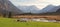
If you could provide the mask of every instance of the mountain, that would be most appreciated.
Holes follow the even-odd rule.
[[[36,14],[44,13],[51,12],[56,12],[58,10],[59,6],[49,5],[42,9],[43,10],[37,10],[40,8],[38,8],[34,5],[30,6],[17,6],[19,9],[25,13],[29,13]]]
[[[39,7],[38,9],[35,5],[29,6],[21,6],[17,7],[13,5],[10,1],[7,1],[8,3],[7,2],[9,9],[7,10],[13,12],[17,14],[28,13],[36,14],[45,13],[50,13],[54,12],[59,11],[60,6],[49,5],[42,9],[43,10],[39,10]]]
[[[6,11],[11,12],[15,14],[19,14],[28,13],[36,14],[47,13],[56,12],[60,7],[60,6],[49,5],[42,9],[43,10],[39,10],[39,7],[38,9],[35,5],[29,6],[15,6],[8,0],[0,0],[0,10],[6,10],[4,12]],[[1,9],[1,7],[2,7],[2,8]],[[0,12],[1,12],[2,11],[0,11]]]
[[[19,9],[25,13],[33,13],[31,14],[35,13],[33,14],[39,13],[39,9],[38,11],[39,8],[38,8],[34,5],[30,6],[17,6]]]
[[[58,9],[58,10],[55,12],[60,13],[60,5]]]
[[[6,8],[5,3],[7,1],[3,0],[0,0],[0,14],[6,14],[4,13],[8,12]]]
[[[55,7],[50,10],[51,12],[44,13],[42,14],[49,15],[60,15],[60,6],[57,6]],[[49,10],[48,9],[48,11],[49,11]]]
[[[52,12],[56,12],[60,7],[60,6],[49,5],[47,6],[41,10],[41,13],[45,13]]]
[[[8,3],[7,2],[8,6],[9,9],[8,10],[16,14],[22,14],[23,13],[20,9],[15,6],[9,1],[7,1]]]
[[[23,13],[20,9],[17,8],[16,6],[14,6],[9,0],[0,0],[0,10],[2,10],[2,11],[0,11],[0,12],[6,13],[7,12],[8,13],[8,12],[11,12],[15,14],[20,14]],[[3,10],[5,10],[4,12]],[[5,11],[7,11],[5,12]]]
[[[47,6],[41,10],[43,14],[44,13],[49,12],[55,12],[53,11],[54,9],[53,8],[57,6],[49,5]]]

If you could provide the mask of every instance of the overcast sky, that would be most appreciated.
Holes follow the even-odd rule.
[[[9,0],[16,6],[21,5],[22,6],[26,6],[35,5],[39,8],[42,8],[50,4],[56,5],[60,5],[60,0]]]

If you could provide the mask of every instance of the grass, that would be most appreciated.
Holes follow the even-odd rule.
[[[60,23],[56,23],[48,22],[17,22],[16,19],[4,18],[0,18],[0,27],[60,27]]]

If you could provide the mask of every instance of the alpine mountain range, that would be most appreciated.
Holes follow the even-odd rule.
[[[40,8],[36,8],[38,7],[34,5],[28,6],[16,6],[13,4],[8,0],[0,0],[0,6],[3,8],[0,8],[0,12],[4,14],[7,10],[9,13],[9,11],[15,14],[17,14],[28,13],[37,14],[46,13],[59,12],[60,14],[60,6],[48,5],[44,8],[40,10],[38,9]]]
[[[34,5],[30,6],[17,6],[17,8],[18,8],[24,13],[29,13],[36,14],[47,13],[57,12],[60,8],[60,6],[49,5],[44,8],[40,10],[38,9],[40,8],[38,8]]]

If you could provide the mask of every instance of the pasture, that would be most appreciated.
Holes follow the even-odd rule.
[[[50,22],[32,22],[34,21],[28,22],[17,22],[16,19],[8,18],[2,18],[1,16],[0,21],[0,27],[60,27],[60,23],[56,23]]]

